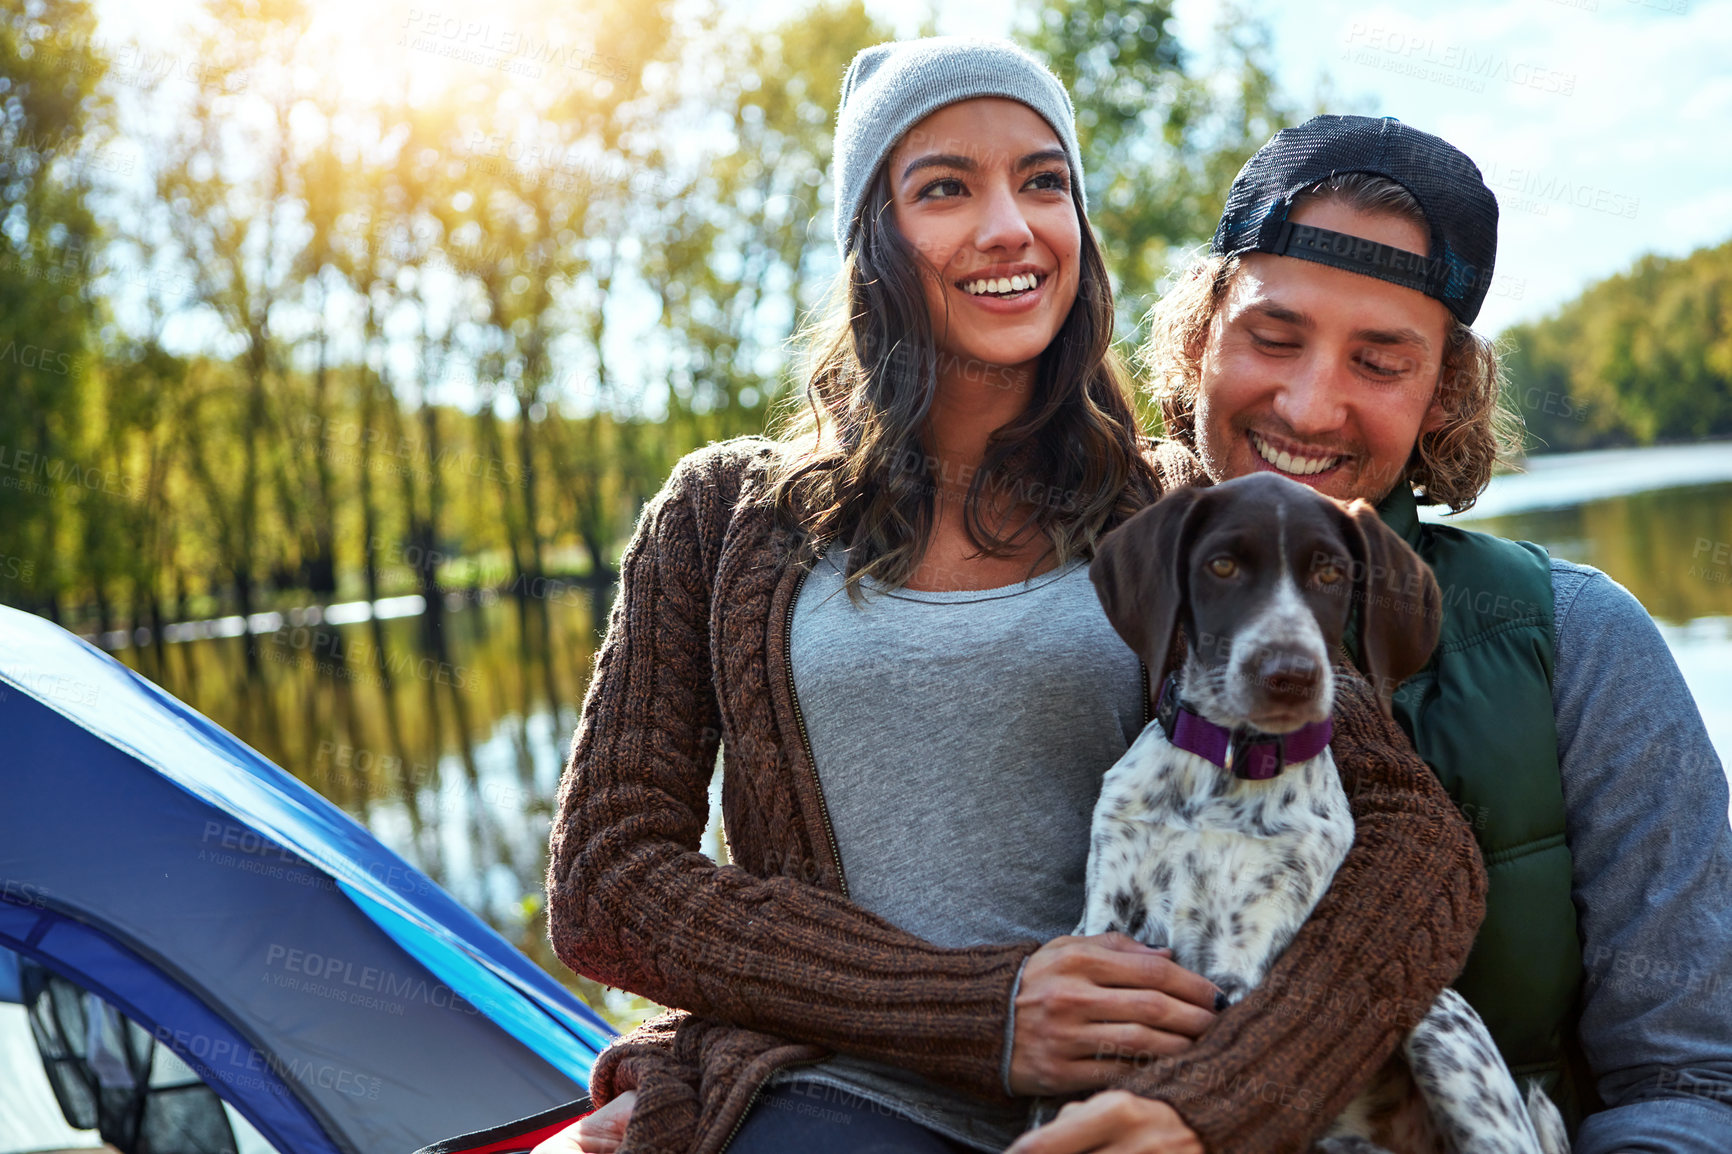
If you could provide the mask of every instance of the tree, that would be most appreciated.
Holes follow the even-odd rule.
[[[1237,4],[1226,5],[1217,21],[1215,50],[1221,59],[1215,68],[1200,68],[1174,36],[1172,0],[1046,0],[1032,5],[1020,35],[1025,45],[1048,62],[1070,89],[1076,109],[1090,213],[1114,281],[1122,335],[1132,339],[1155,297],[1158,283],[1181,250],[1209,240],[1232,180],[1249,156],[1279,129],[1297,123],[1298,109],[1278,91],[1269,62],[1270,44],[1268,29]]]
[[[1581,449],[1600,446],[1732,435],[1732,240],[1678,259],[1649,255],[1638,260],[1629,271],[1595,283],[1546,318],[1506,329],[1508,383],[1505,402],[1524,416],[1533,451]]]
[[[825,286],[813,283],[834,267],[827,174],[841,78],[858,50],[891,37],[889,29],[872,18],[859,0],[829,0],[759,35],[735,35],[714,21],[687,45],[682,68],[688,90],[666,98],[683,109],[682,122],[698,124],[715,147],[684,171],[671,171],[658,199],[657,242],[646,253],[643,276],[660,299],[669,341],[669,414],[681,443],[761,431],[767,406],[787,383],[788,341]]]
[[[81,491],[84,474],[76,458],[78,418],[92,400],[88,373],[100,310],[91,288],[99,233],[88,199],[112,133],[111,108],[98,89],[107,65],[90,41],[96,20],[86,0],[24,0],[0,7],[0,478],[0,598],[37,606],[58,620],[63,596],[81,575],[66,559],[79,502],[64,499]]]
[[[174,122],[177,128],[162,145],[156,197],[169,211],[188,266],[197,302],[240,343],[232,381],[223,372],[206,379],[201,401],[190,415],[214,423],[190,441],[193,471],[219,533],[222,560],[232,579],[237,612],[248,617],[255,609],[260,579],[282,556],[271,556],[279,535],[261,531],[269,474],[264,457],[287,446],[265,444],[273,407],[268,385],[283,374],[281,351],[272,332],[273,310],[290,295],[306,236],[288,192],[291,165],[290,112],[297,100],[294,66],[309,17],[299,0],[211,0],[212,24],[197,48],[199,59],[227,62],[227,69],[214,69],[211,82],[192,86],[190,104]]]

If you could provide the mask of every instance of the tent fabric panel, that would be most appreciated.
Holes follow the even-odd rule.
[[[313,1072],[295,1086],[322,1111],[334,1140],[361,1154],[399,1154],[451,1133],[569,1100],[584,1090],[409,954],[321,871],[133,761],[131,756],[21,693],[0,700],[0,731],[10,735],[0,761],[10,803],[0,813],[0,877],[19,879],[46,905],[95,925],[206,999],[288,1069]],[[469,985],[510,995],[510,988],[477,964]],[[405,866],[397,884],[431,887],[431,881]]]
[[[97,930],[43,908],[28,908],[0,899],[0,946],[36,961],[115,1006],[168,1046],[284,1154],[353,1154],[335,1141],[324,1125],[279,1075],[286,1069],[254,1045],[222,1017],[153,966]]]
[[[327,800],[178,699],[74,635],[37,616],[0,605],[0,679],[220,811],[235,816],[280,847],[398,914],[405,923],[477,958],[482,967],[536,1001],[592,1052],[598,1052],[613,1032],[607,1023],[473,914]]]
[[[418,933],[392,909],[375,904],[368,896],[343,885],[344,892],[385,931],[436,976],[455,989],[487,991],[489,996],[470,996],[474,1005],[554,1067],[581,1084],[587,1084],[597,1051],[584,1045],[537,1004],[517,995],[508,986],[467,977],[476,964],[469,955],[453,948],[445,940]],[[595,1045],[605,1045],[606,1038],[598,1038]]]
[[[21,1003],[23,999],[21,975],[15,954],[6,950],[0,950],[0,1002]]]

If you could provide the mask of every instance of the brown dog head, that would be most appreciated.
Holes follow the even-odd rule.
[[[1270,473],[1258,473],[1211,487],[1177,489],[1103,537],[1089,571],[1110,623],[1148,666],[1155,693],[1174,660],[1176,637],[1186,639],[1186,696],[1221,724],[1247,724],[1278,733],[1327,715],[1334,690],[1329,665],[1352,613],[1357,612],[1362,664],[1387,712],[1396,686],[1426,663],[1438,637],[1441,599],[1429,568],[1363,501],[1344,506],[1302,485]]]

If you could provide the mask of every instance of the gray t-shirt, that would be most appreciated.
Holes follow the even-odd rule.
[[[1015,585],[981,591],[887,591],[868,578],[866,604],[856,607],[842,590],[843,551],[837,547],[816,564],[794,608],[789,660],[852,901],[915,934],[946,947],[1049,939],[1072,932],[1081,914],[1090,822],[1103,776],[1140,732],[1143,708],[1139,661],[1108,623],[1081,559]],[[841,1054],[819,1064],[780,1071],[773,1082],[821,1081],[869,1098],[977,1149],[1000,1151],[1025,1128],[1025,1106],[999,1107],[942,1087],[912,1072]]]

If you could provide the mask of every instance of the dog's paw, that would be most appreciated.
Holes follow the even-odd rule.
[[[1235,1004],[1244,998],[1251,990],[1250,984],[1239,976],[1230,974],[1209,975],[1210,979],[1224,994],[1227,1005]]]

